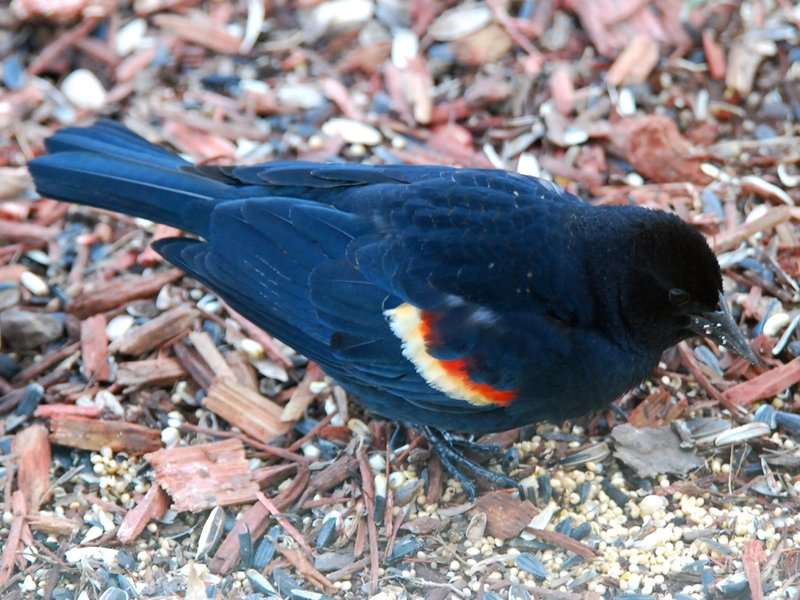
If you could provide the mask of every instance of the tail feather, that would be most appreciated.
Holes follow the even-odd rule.
[[[149,142],[120,123],[109,120],[101,120],[89,128],[81,127],[73,127],[61,129],[57,133],[46,140],[45,145],[50,154],[62,152],[83,151],[97,154],[114,156],[140,162],[144,161],[157,162],[165,167],[171,166],[177,168],[191,166],[188,162],[177,155]]]
[[[46,197],[82,204],[132,215],[179,228],[207,238],[211,211],[219,200],[231,196],[232,187],[222,182],[185,170],[190,164],[179,157],[159,148],[116,123],[105,121],[89,128],[70,128],[62,130],[48,140],[47,146],[50,153],[30,162],[29,167],[39,194]]]

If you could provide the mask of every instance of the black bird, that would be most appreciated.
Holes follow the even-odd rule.
[[[194,166],[111,121],[103,121],[90,128],[66,128],[47,140],[48,153],[28,165],[40,195],[115,211],[178,227],[197,237],[160,240],[153,245],[165,258],[208,286],[240,313],[318,364],[367,408],[390,419],[426,428],[448,469],[463,463],[445,430],[477,434],[508,429],[543,420],[561,421],[609,404],[649,375],[665,349],[695,334],[704,335],[753,361],[757,359],[733,320],[723,296],[719,265],[702,235],[673,214],[631,206],[593,207],[546,181],[509,172],[428,166],[374,166],[282,161],[242,167]]]

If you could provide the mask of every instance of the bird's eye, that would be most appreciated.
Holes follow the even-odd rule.
[[[669,291],[669,302],[673,305],[678,306],[682,306],[687,304],[690,300],[690,294],[684,290],[678,288],[674,288]]]

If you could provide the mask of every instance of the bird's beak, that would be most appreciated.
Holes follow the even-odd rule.
[[[691,316],[691,322],[688,328],[693,332],[708,338],[750,361],[754,364],[759,364],[759,359],[738,327],[731,314],[729,306],[721,292],[717,311],[709,312]]]

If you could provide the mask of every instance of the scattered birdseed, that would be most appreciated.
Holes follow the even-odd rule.
[[[325,0],[299,11],[276,4],[265,16],[261,0],[177,12],[162,2],[121,2],[108,20],[97,3],[20,0],[0,10],[0,19],[18,28],[3,58],[0,122],[14,130],[4,141],[0,211],[0,394],[5,437],[0,437],[0,478],[9,483],[0,528],[0,551],[10,548],[11,579],[2,582],[4,593],[28,598],[268,597],[396,600],[413,597],[515,599],[538,597],[668,598],[743,597],[760,577],[763,597],[794,598],[799,593],[792,565],[800,540],[795,507],[800,494],[795,357],[799,356],[796,259],[797,139],[791,135],[796,99],[779,83],[800,78],[795,24],[784,3],[734,6],[719,19],[719,5],[702,2],[643,21],[635,3],[620,2],[619,18],[602,20],[592,2],[564,3],[546,11],[537,2],[427,6],[411,15],[393,2]],[[366,415],[327,380],[311,381],[306,390],[316,397],[302,410],[311,426],[292,429],[268,444],[238,431],[205,407],[208,388],[221,373],[194,354],[195,348],[176,335],[140,355],[108,352],[108,380],[81,369],[92,346],[81,338],[80,320],[97,313],[108,322],[100,335],[113,343],[171,309],[193,304],[206,312],[181,334],[205,332],[238,383],[283,407],[307,375],[306,361],[235,318],[216,298],[143,252],[154,224],[115,218],[87,209],[71,209],[29,197],[23,159],[39,154],[48,128],[95,117],[97,108],[199,163],[291,159],[443,163],[513,169],[556,181],[605,203],[669,208],[692,222],[716,245],[735,313],[764,363],[753,368],[708,344],[664,355],[657,375],[621,400],[617,410],[599,412],[575,426],[543,424],[522,429],[517,442],[503,441],[503,458],[485,464],[520,481],[534,507],[517,537],[489,536],[486,507],[476,508],[414,433]],[[159,433],[165,446],[195,446],[233,435],[244,441],[246,468],[300,536],[293,539],[251,496],[206,513],[176,512],[147,463],[125,440],[104,438],[89,451],[53,445],[16,456],[17,435],[37,418],[54,428],[60,411],[90,422],[138,422]],[[638,427],[671,429],[678,449],[699,460],[688,474],[639,476],[619,459],[613,433],[624,420]],[[658,117],[678,125],[667,153],[658,154],[659,136],[627,145],[615,127],[620,119],[649,123]],[[112,539],[138,512],[140,532],[129,545]],[[641,82],[609,89],[606,65],[625,70],[620,80]],[[28,509],[24,532],[13,500],[22,496]],[[358,473],[356,446],[369,457],[369,474]],[[730,393],[746,383],[753,394],[733,401]],[[704,39],[687,37],[683,22],[692,22]],[[642,77],[642,57],[662,59]],[[300,541],[318,549],[316,558],[305,554]],[[31,12],[34,4],[51,6],[51,12]],[[541,63],[555,54],[564,65]],[[587,71],[585,56],[600,57]]]

